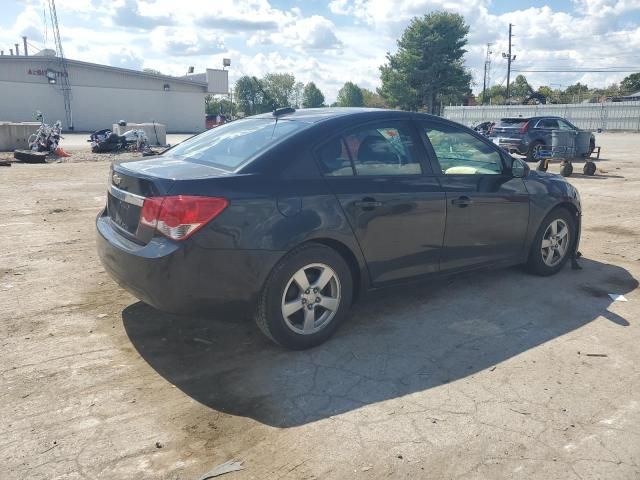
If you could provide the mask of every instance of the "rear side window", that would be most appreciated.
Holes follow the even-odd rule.
[[[179,156],[185,159],[207,164],[227,170],[234,170],[256,154],[266,149],[277,142],[307,127],[307,123],[283,119],[255,118],[230,122],[187,140],[167,153],[171,156]]]
[[[524,124],[528,122],[528,119],[520,118],[504,118],[506,119],[501,119],[500,122],[499,127],[508,128],[521,128]]]
[[[538,122],[537,127],[537,128],[554,129],[558,129],[558,124],[557,120],[553,119],[543,119]]]
[[[319,151],[320,161],[325,174],[331,176],[355,175],[362,176],[418,175],[423,173],[420,163],[413,152],[414,148],[413,139],[407,124],[396,122],[391,122],[364,126],[351,131],[342,137],[328,142]]]
[[[352,163],[350,160],[349,154],[342,138],[336,138],[331,140],[321,147],[318,153],[323,173],[328,176],[337,176],[354,175]]]

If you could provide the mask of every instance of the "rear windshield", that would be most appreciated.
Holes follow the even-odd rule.
[[[500,127],[509,127],[511,128],[520,127],[530,120],[526,118],[505,118],[500,120]]]
[[[282,139],[291,135],[295,132],[305,128],[309,125],[302,122],[283,119],[258,118],[230,122],[187,140],[173,148],[168,154],[210,165],[227,170],[234,170],[256,154]]]

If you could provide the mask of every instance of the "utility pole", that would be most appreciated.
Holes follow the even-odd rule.
[[[502,53],[503,58],[507,58],[507,88],[506,95],[508,101],[510,97],[510,81],[511,63],[516,60],[516,56],[512,54],[512,25],[510,22],[509,27],[508,52],[508,54]]]
[[[491,61],[490,56],[492,52],[490,50],[492,43],[487,43],[487,50],[486,57],[484,65],[484,76],[483,81],[482,104],[486,104],[486,92],[487,86],[490,86],[490,67]]]

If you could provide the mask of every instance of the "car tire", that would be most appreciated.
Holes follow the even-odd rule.
[[[25,163],[46,163],[47,152],[37,152],[29,150],[14,150],[14,157],[15,159]]]
[[[541,276],[547,276],[552,275],[561,270],[573,253],[576,237],[576,228],[574,218],[566,208],[556,208],[546,216],[540,226],[532,243],[526,267],[529,272]],[[566,236],[560,237],[564,228],[567,229]],[[555,224],[555,234],[553,233],[554,229],[553,224]],[[555,235],[555,241],[551,238]]]
[[[595,174],[597,168],[595,163],[593,162],[586,162],[583,168],[583,172],[585,175],[592,176]]]
[[[265,335],[277,344],[292,350],[302,350],[316,346],[324,342],[335,332],[346,316],[351,305],[353,294],[353,283],[351,271],[343,257],[330,247],[316,243],[307,243],[289,252],[272,270],[261,293],[255,318],[256,324]]]
[[[535,158],[536,150],[541,147],[544,146],[544,142],[540,141],[541,140],[536,140],[530,144],[528,151],[527,149],[526,157],[526,161],[531,162],[538,160],[539,159]]]
[[[560,174],[564,177],[569,177],[572,175],[573,171],[573,166],[571,162],[565,162],[567,163],[563,163],[560,170]]]

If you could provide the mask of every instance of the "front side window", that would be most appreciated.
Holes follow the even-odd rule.
[[[422,173],[420,163],[413,153],[413,141],[408,126],[394,122],[385,124],[365,126],[353,131],[343,138],[353,162],[356,175],[370,176],[375,175],[418,175]]]
[[[168,152],[167,156],[178,156],[184,159],[207,164],[227,170],[233,170],[237,168],[256,154],[264,150],[271,145],[307,127],[306,123],[284,119],[266,118],[255,118],[253,119],[239,120],[217,127],[183,142]]]
[[[558,125],[560,130],[576,130],[576,128],[574,126],[563,120],[557,120]]]
[[[426,125],[423,130],[432,146],[443,174],[448,175],[461,174],[468,175],[491,174],[501,174],[503,169],[501,155],[497,150],[469,133],[451,125]]]

